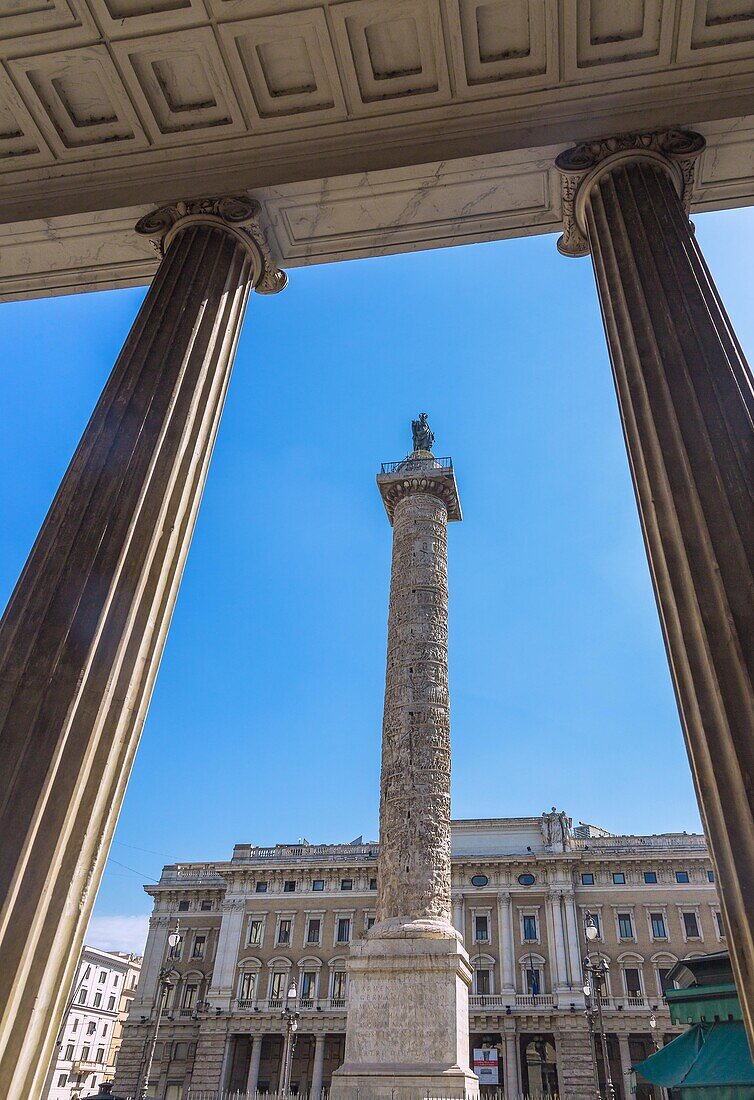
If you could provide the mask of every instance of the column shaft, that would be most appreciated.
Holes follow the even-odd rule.
[[[622,1096],[626,1100],[630,1097],[630,1084],[631,1060],[629,1041],[629,1037],[624,1035],[618,1035],[618,1039],[621,1068],[621,1074]]]
[[[517,1097],[521,1094],[521,1081],[518,1054],[518,1036],[514,1033],[510,1034],[506,1033],[504,1037],[506,1078],[504,1082],[504,1089],[507,1100]]]
[[[257,1092],[263,1037],[260,1033],[252,1036],[252,1044],[250,1062],[246,1085],[246,1090],[249,1097],[253,1096]]]
[[[447,584],[447,506],[440,498],[432,495],[430,490],[406,494],[395,507],[393,518],[393,544],[382,753],[378,920],[407,917],[451,920],[450,864],[450,737],[447,674],[448,589]]]
[[[4,763],[0,777],[0,956],[0,1093],[8,1100],[25,1100],[39,1092],[98,886],[148,706],[191,537],[229,379],[231,365],[252,280],[252,260],[241,242],[218,227],[196,224],[179,231],[161,265],[48,514],[0,624],[0,741]]]
[[[316,1035],[312,1083],[310,1100],[320,1100],[323,1082],[324,1059],[325,1053],[325,1035]]]
[[[670,177],[662,164],[639,159],[605,170],[587,190],[584,213],[646,547],[695,784],[717,870],[731,953],[750,1039],[754,1043],[754,767],[754,401],[751,375]]]

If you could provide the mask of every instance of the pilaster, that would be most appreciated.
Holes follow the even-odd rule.
[[[221,904],[222,916],[211,983],[206,996],[212,1010],[219,1008],[228,1011],[235,993],[234,987],[239,949],[242,935],[245,912],[245,898],[225,898]]]

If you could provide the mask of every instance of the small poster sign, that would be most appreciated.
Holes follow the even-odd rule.
[[[498,1054],[497,1049],[484,1049],[480,1048],[473,1051],[473,1069],[481,1084],[499,1085],[499,1077]]]

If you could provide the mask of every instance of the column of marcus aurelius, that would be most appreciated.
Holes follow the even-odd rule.
[[[564,233],[557,247],[567,256],[591,253],[639,512],[669,661],[699,803],[716,869],[731,956],[752,1050],[754,1044],[754,386],[751,373],[687,218],[695,164],[705,147],[700,134],[678,130],[626,135],[582,144],[561,154],[556,161],[563,176]]]
[[[245,196],[175,204],[144,218],[136,229],[154,239],[164,257],[49,511],[0,624],[0,1037],[0,1095],[5,1100],[35,1100],[39,1097],[149,703],[194,526],[250,290],[272,293],[285,286],[285,276],[274,268],[256,219],[256,204]]]
[[[377,923],[365,940],[352,943],[349,961],[349,1002],[344,1065],[334,1074],[331,1095],[337,1099],[362,1095],[377,1100],[411,1095],[453,1097],[477,1096],[479,1082],[469,1069],[468,1002],[471,968],[458,931],[451,925],[450,848],[450,738],[447,654],[448,621],[447,522],[462,519],[452,464],[431,454],[433,439],[424,415],[414,423],[414,451],[402,462],[385,466],[377,481],[393,531],[393,545],[382,749]]]

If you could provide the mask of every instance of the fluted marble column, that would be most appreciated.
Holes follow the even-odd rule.
[[[281,289],[285,278],[273,268],[254,218],[256,205],[243,196],[166,208],[143,220],[137,229],[159,240],[165,255],[34,545],[0,625],[0,958],[0,1094],[7,1100],[25,1100],[39,1093],[107,854],[149,702],[196,517],[249,291]]]
[[[591,251],[636,495],[670,665],[698,797],[717,872],[729,945],[750,1040],[754,1047],[754,555],[754,391],[752,377],[692,231],[683,202],[688,201],[694,162],[705,142],[698,134],[677,131],[629,136],[582,145],[561,154],[557,162],[564,179],[563,201],[566,230],[558,245],[565,254],[579,255]]]

